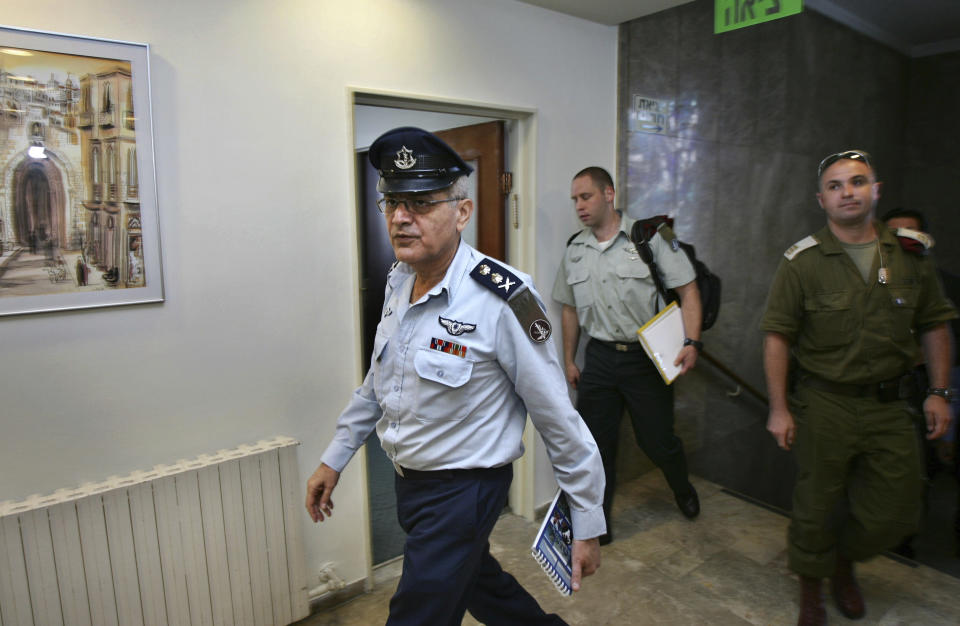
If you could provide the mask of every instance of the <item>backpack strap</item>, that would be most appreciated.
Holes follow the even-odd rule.
[[[631,237],[640,257],[648,266],[653,280],[658,292],[667,304],[676,300],[676,294],[666,289],[661,276],[651,248],[649,242],[653,235],[663,227],[672,237],[671,245],[675,245],[677,241],[670,226],[672,220],[663,214],[646,219],[636,221],[631,231]],[[658,302],[656,312],[659,312],[659,302]]]

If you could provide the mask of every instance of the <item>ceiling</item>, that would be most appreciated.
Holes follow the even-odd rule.
[[[960,50],[960,0],[804,0],[804,10],[815,10],[857,31],[894,48],[907,55],[916,57]],[[603,24],[614,25],[687,3],[691,0],[577,0],[519,0],[527,3]]]

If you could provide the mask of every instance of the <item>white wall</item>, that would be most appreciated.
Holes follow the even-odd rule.
[[[616,30],[508,0],[376,0],[332,1],[149,0],[36,0],[4,4],[5,25],[150,43],[155,140],[166,303],[0,319],[0,500],[21,498],[284,433],[301,441],[300,466],[305,480],[334,429],[335,418],[359,379],[356,224],[352,205],[352,134],[347,86],[537,109],[536,282],[547,297],[566,237],[577,227],[568,199],[569,176],[587,163],[611,166],[615,158]],[[306,527],[310,571],[330,560],[348,583],[365,576],[364,541],[357,523],[363,503],[360,463],[355,460],[343,475],[336,497],[337,515],[321,527]],[[550,310],[559,337],[558,308]]]

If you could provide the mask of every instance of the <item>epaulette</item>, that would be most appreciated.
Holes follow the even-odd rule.
[[[514,274],[498,263],[485,257],[469,274],[472,278],[506,302],[532,341],[542,344],[551,336],[552,328],[543,311],[530,289]]]
[[[582,231],[582,230],[576,232],[567,239],[566,246],[568,247],[573,241]]]
[[[784,257],[791,261],[802,251],[812,247],[818,245],[819,241],[811,235],[809,235],[795,243],[784,252]]]
[[[670,225],[665,222],[657,227],[657,231],[666,242],[669,243],[674,251],[678,250],[679,246],[679,241],[678,241],[675,233]]]
[[[924,232],[906,228],[897,228],[894,233],[903,249],[914,254],[923,255],[934,246],[935,242],[932,236]]]

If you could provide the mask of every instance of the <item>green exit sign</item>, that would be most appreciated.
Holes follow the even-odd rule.
[[[802,0],[715,0],[715,34],[721,33],[765,22],[800,13],[802,9]]]

